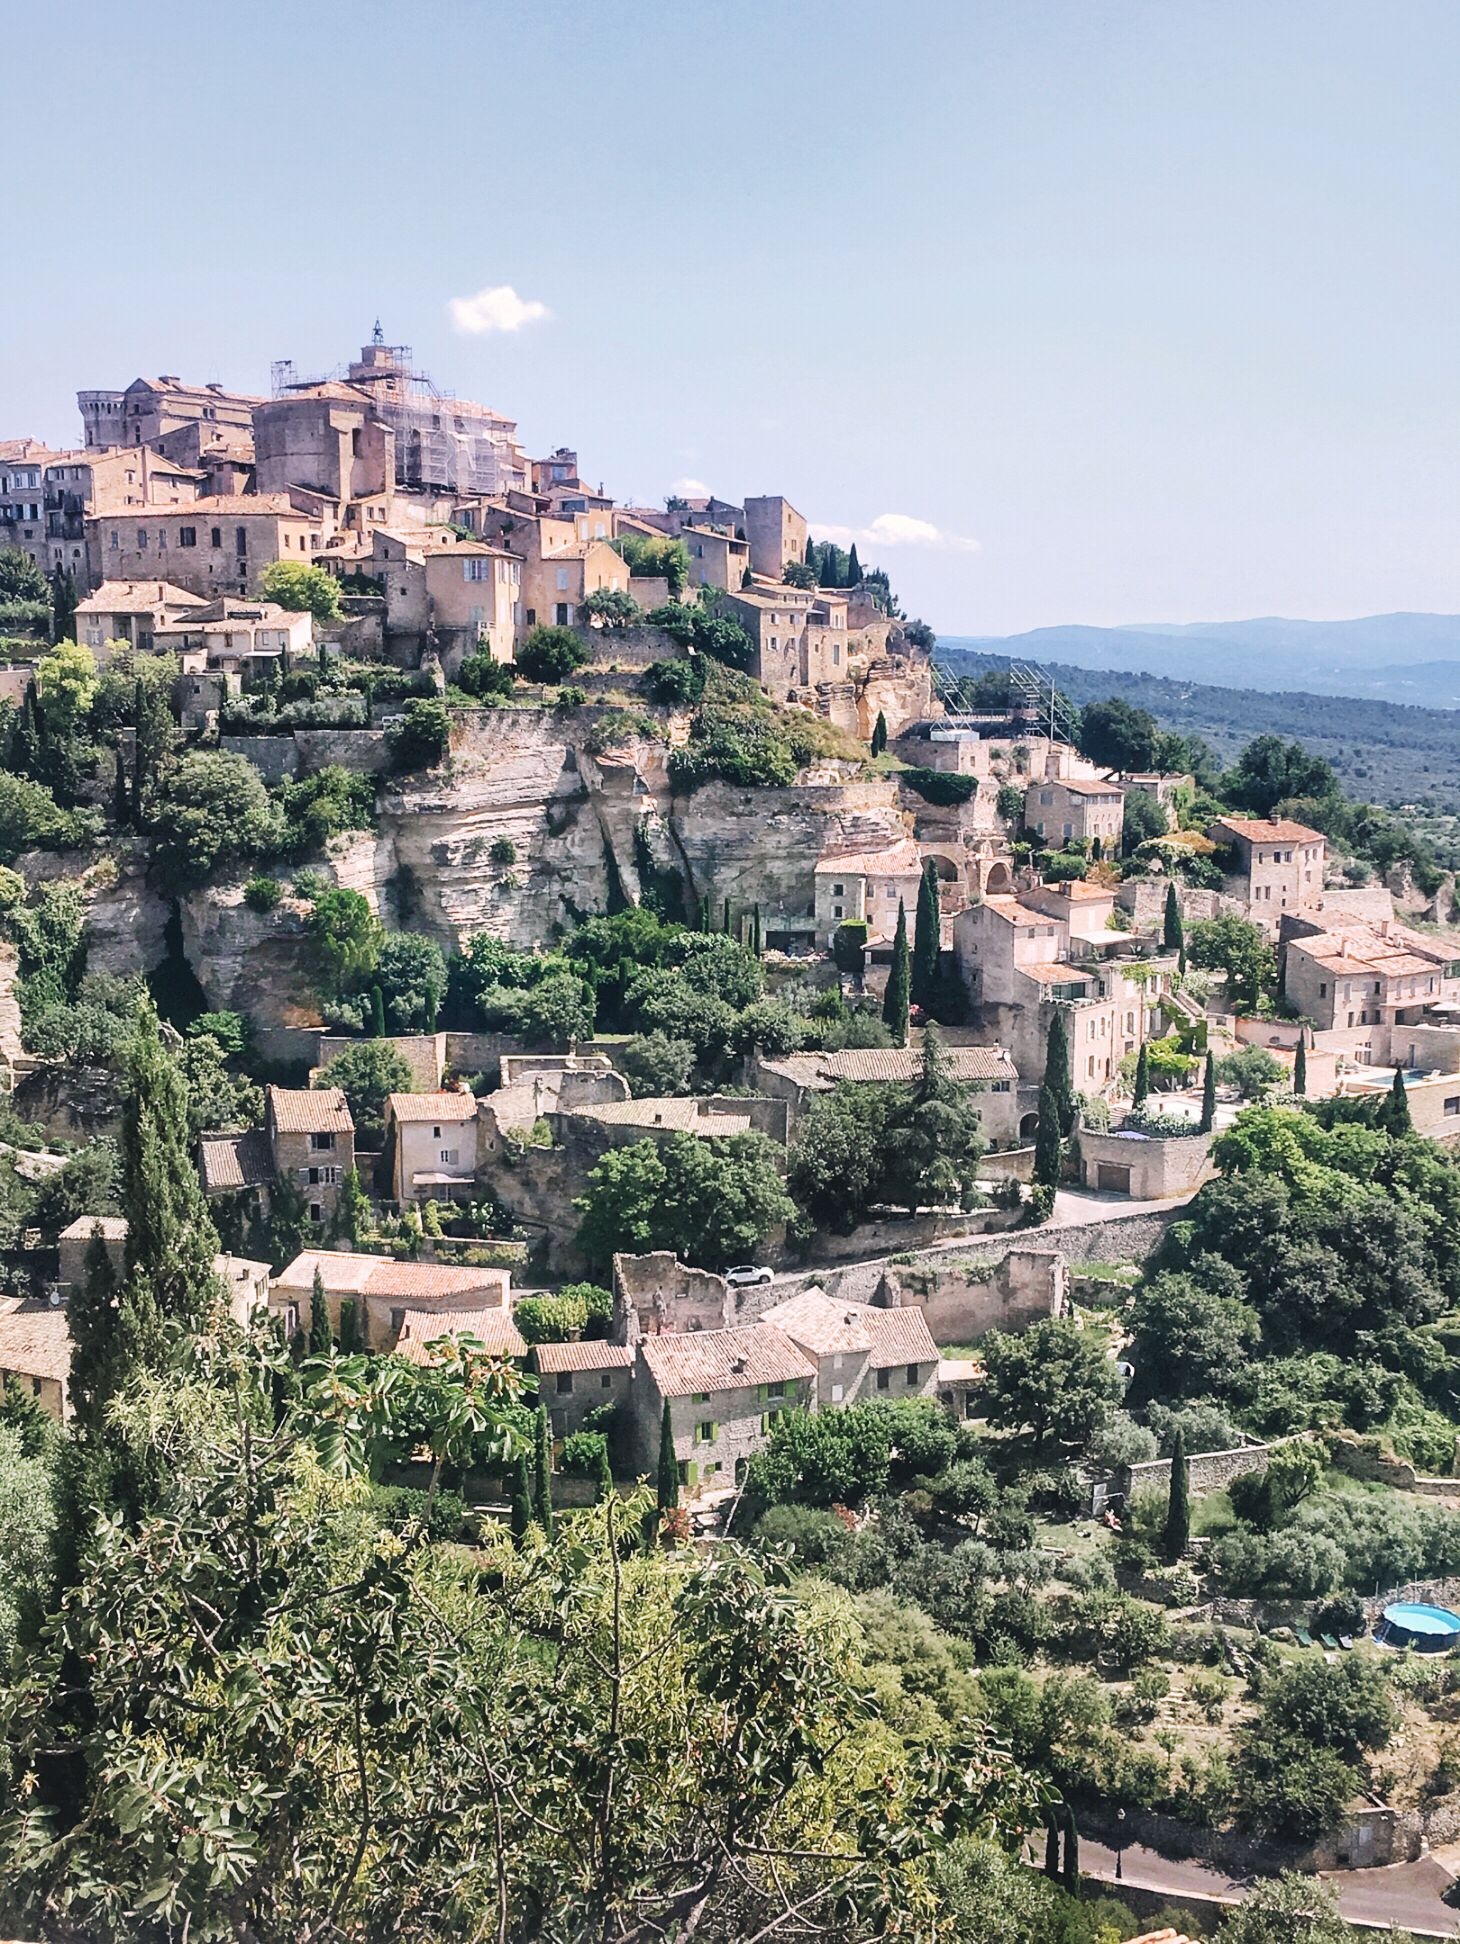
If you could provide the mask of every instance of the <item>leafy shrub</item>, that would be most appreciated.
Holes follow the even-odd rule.
[[[261,914],[270,912],[277,907],[283,895],[283,887],[277,879],[267,875],[256,875],[246,882],[243,893],[244,901],[250,909]]]
[[[516,863],[518,855],[517,846],[510,837],[499,837],[492,842],[489,851],[490,861],[495,864],[509,866]]]
[[[897,780],[931,804],[941,807],[954,807],[970,802],[978,790],[978,778],[921,767],[909,767],[897,772]]]
[[[497,661],[488,651],[479,650],[463,660],[455,676],[456,685],[470,696],[482,700],[500,700],[511,696],[515,685],[515,668],[510,664]]]
[[[449,748],[450,719],[444,704],[434,698],[413,700],[407,703],[402,723],[390,733],[389,745],[394,767],[399,771],[408,772],[432,767],[441,761]]]
[[[652,700],[668,707],[696,704],[704,693],[707,672],[702,662],[685,657],[656,663],[645,672],[642,682]]]
[[[428,1495],[424,1490],[401,1486],[374,1485],[369,1492],[369,1508],[384,1528],[397,1533],[403,1533],[417,1526],[426,1514]],[[458,1538],[465,1521],[466,1510],[464,1501],[458,1493],[438,1490],[426,1524],[426,1536],[433,1541],[448,1542]]]
[[[564,1475],[587,1478],[601,1478],[609,1469],[609,1441],[603,1432],[595,1430],[580,1430],[567,1436],[562,1442],[559,1453],[558,1468]]]
[[[513,1316],[520,1333],[528,1344],[569,1341],[583,1331],[587,1320],[586,1305],[580,1300],[565,1294],[522,1298],[514,1307]]]
[[[589,651],[577,633],[567,626],[539,624],[531,630],[517,652],[516,665],[522,675],[531,681],[548,684],[560,683],[589,660]]]

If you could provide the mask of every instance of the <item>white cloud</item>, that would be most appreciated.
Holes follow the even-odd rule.
[[[673,495],[685,498],[710,498],[711,490],[708,484],[698,479],[690,477],[681,477],[672,483],[670,490]]]
[[[453,325],[460,332],[471,334],[498,332],[515,333],[528,324],[549,318],[551,314],[547,306],[539,301],[521,298],[511,285],[486,287],[473,296],[453,298],[448,305]]]
[[[930,522],[911,515],[890,512],[877,515],[864,529],[813,522],[815,536],[845,547],[855,542],[858,546],[880,549],[914,548],[951,552],[980,552],[982,544],[975,539],[946,532]]]

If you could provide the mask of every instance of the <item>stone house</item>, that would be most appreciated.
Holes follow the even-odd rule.
[[[314,621],[310,613],[287,610],[273,602],[223,597],[194,607],[153,627],[152,644],[157,651],[177,654],[184,674],[211,673],[238,677],[245,686],[282,673],[314,655]]]
[[[87,560],[91,582],[161,578],[210,600],[222,595],[248,595],[265,567],[277,559],[313,562],[333,526],[316,507],[304,511],[292,495],[220,496],[197,500],[187,507],[136,508],[125,515],[105,512],[86,516]]]
[[[664,1406],[668,1405],[675,1452],[682,1482],[691,1489],[730,1490],[742,1475],[745,1463],[763,1444],[777,1415],[792,1407],[814,1408],[819,1367],[782,1331],[764,1321],[721,1330],[647,1336],[637,1346],[633,1412],[638,1466],[650,1473],[657,1462]]]
[[[787,1110],[784,1102],[753,1096],[716,1096],[672,1096],[588,1102],[547,1114],[555,1142],[590,1157],[587,1165],[607,1148],[632,1144],[646,1138],[665,1138],[674,1133],[687,1133],[704,1140],[754,1132],[763,1134],[780,1146],[786,1145]]]
[[[1130,1129],[1098,1130],[1082,1125],[1078,1135],[1081,1181],[1086,1188],[1147,1201],[1167,1199],[1193,1191],[1216,1172],[1210,1160],[1211,1134],[1157,1136]]]
[[[482,538],[520,560],[520,612],[517,618],[517,642],[536,625],[585,625],[580,606],[589,593],[603,590],[629,593],[629,566],[608,542],[607,530],[612,516],[591,514],[553,515],[499,508],[482,509]],[[603,537],[594,533],[598,524],[606,528]]]
[[[391,1194],[401,1203],[472,1195],[475,1190],[478,1165],[478,1099],[468,1091],[390,1094],[386,1100],[386,1140],[391,1159]]]
[[[881,1308],[833,1298],[813,1287],[764,1310],[760,1322],[778,1328],[817,1365],[815,1408],[847,1406],[877,1398],[892,1399],[932,1395],[937,1389],[939,1353],[921,1308]]]
[[[1321,833],[1288,819],[1225,817],[1216,820],[1208,827],[1208,837],[1226,852],[1229,865],[1226,884],[1227,894],[1242,901],[1249,918],[1275,936],[1283,914],[1315,910],[1322,902],[1326,843]]]
[[[444,1339],[473,1338],[487,1354],[506,1359],[521,1360],[528,1349],[508,1310],[497,1307],[443,1311],[430,1308],[406,1308],[390,1353],[420,1367],[439,1362],[441,1351],[435,1347]]]
[[[747,496],[743,506],[743,524],[749,548],[749,563],[753,574],[778,582],[787,565],[804,561],[809,531],[805,518],[781,495]]]
[[[911,941],[924,864],[918,845],[908,837],[879,850],[823,855],[814,866],[815,926],[818,941],[829,947],[840,923],[862,919],[868,923],[868,944],[890,942],[895,932],[899,900],[905,908]]]
[[[191,385],[172,374],[153,378],[139,377],[123,390],[82,390],[76,394],[87,448],[122,446],[161,448],[170,435],[203,427],[211,434],[227,429],[251,433],[254,409],[266,402],[260,398],[228,391],[220,384]]]
[[[93,650],[100,667],[107,665],[107,645],[118,640],[144,652],[153,649],[155,632],[208,605],[203,597],[165,581],[152,580],[144,582],[106,581],[78,604],[75,616],[75,640]]]
[[[1121,772],[1118,780],[1124,795],[1140,794],[1151,798],[1165,812],[1168,831],[1175,826],[1182,803],[1189,801],[1195,789],[1195,778],[1191,773],[1169,772]]]
[[[1287,914],[1279,926],[1284,997],[1322,1034],[1347,1033],[1358,1027],[1423,1025],[1430,1017],[1453,1017],[1449,1009],[1460,1007],[1460,936],[1429,935],[1392,920],[1365,921],[1318,911],[1310,918]]]
[[[287,1089],[269,1084],[265,1090],[265,1130],[274,1176],[287,1176],[303,1194],[310,1221],[321,1225],[334,1218],[341,1182],[355,1165],[355,1130],[346,1098],[340,1088]]]
[[[771,1057],[757,1051],[751,1066],[751,1081],[763,1094],[787,1101],[791,1134],[813,1098],[830,1092],[837,1084],[910,1084],[918,1075],[920,1056],[917,1048],[896,1049],[847,1049],[837,1052],[810,1052]],[[1012,1146],[1018,1143],[1020,1118],[1019,1075],[1007,1051],[1002,1046],[949,1046],[945,1048],[950,1077],[977,1089],[976,1103],[985,1136],[991,1146]]]
[[[1070,775],[1032,782],[1026,790],[1024,816],[1026,826],[1037,833],[1049,848],[1059,848],[1072,842],[1099,843],[1104,854],[1112,855],[1119,849],[1124,815],[1124,796],[1119,784],[1111,780]]]
[[[681,535],[690,554],[690,581],[693,586],[715,588],[725,592],[736,592],[742,587],[750,559],[749,542],[729,530],[696,524],[683,527]]]
[[[71,1343],[66,1306],[37,1299],[0,1298],[0,1384],[11,1378],[56,1422],[65,1423],[71,1415],[68,1392],[71,1358]]]
[[[438,1336],[450,1325],[466,1330],[465,1318],[479,1319],[484,1311],[510,1322],[510,1272],[495,1268],[466,1268],[339,1251],[305,1250],[274,1279],[270,1293],[270,1308],[282,1318],[289,1334],[308,1328],[315,1271],[320,1275],[334,1331],[339,1332],[341,1303],[354,1301],[365,1347],[381,1353],[393,1349],[411,1317],[410,1334],[420,1341],[423,1328]],[[526,1348],[513,1325],[510,1337],[498,1331],[500,1341],[517,1345],[501,1354],[524,1355]]]
[[[59,1282],[69,1295],[84,1288],[88,1278],[87,1262],[94,1234],[99,1231],[113,1275],[119,1282],[124,1272],[128,1224],[123,1217],[81,1215],[65,1228],[58,1238]],[[244,1327],[254,1315],[268,1307],[270,1268],[266,1262],[221,1253],[213,1258],[213,1273],[224,1287],[230,1317]]]
[[[539,1400],[548,1410],[553,1437],[560,1440],[580,1429],[586,1417],[605,1406],[627,1407],[631,1403],[637,1354],[633,1346],[597,1338],[574,1342],[537,1344],[529,1354],[529,1366],[539,1377]]]
[[[335,522],[341,529],[361,531],[390,520],[395,490],[395,434],[377,413],[367,389],[333,381],[296,388],[258,404],[253,413],[256,490],[267,494],[301,486],[333,501]]]
[[[448,526],[404,530],[376,528],[370,537],[370,554],[355,564],[385,585],[388,629],[394,642],[417,655],[433,646],[449,676],[464,658],[482,647],[497,661],[511,662],[523,615],[523,560],[499,546],[463,538]]]
[[[736,1318],[729,1288],[724,1276],[683,1264],[670,1250],[639,1254],[617,1253],[613,1259],[614,1322],[610,1333],[615,1341],[634,1345],[643,1335],[684,1333],[728,1328]]]

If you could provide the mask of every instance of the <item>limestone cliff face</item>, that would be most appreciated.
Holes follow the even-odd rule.
[[[244,1012],[260,1027],[315,1023],[320,1019],[311,988],[305,919],[308,906],[288,899],[269,913],[254,912],[243,901],[241,886],[208,886],[185,896],[180,903],[183,951],[206,993],[212,1009]]]

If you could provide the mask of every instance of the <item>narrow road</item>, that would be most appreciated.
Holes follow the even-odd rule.
[[[1414,1862],[1386,1867],[1321,1873],[1337,1888],[1343,1916],[1354,1924],[1381,1929],[1394,1925],[1425,1938],[1460,1938],[1460,1914],[1441,1900],[1453,1881],[1450,1870],[1431,1856]],[[1184,1895],[1240,1903],[1249,1892],[1255,1879],[1236,1877],[1206,1860],[1170,1858],[1139,1845],[1129,1845],[1121,1852],[1121,1882],[1156,1892],[1178,1903]],[[1103,1844],[1082,1836],[1080,1844],[1081,1873],[1115,1889],[1115,1851]]]

